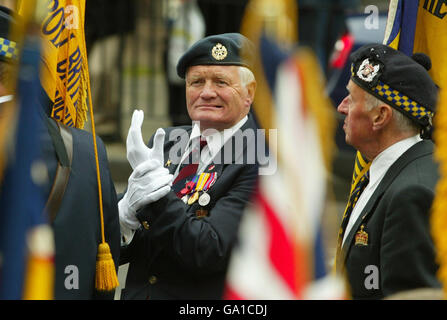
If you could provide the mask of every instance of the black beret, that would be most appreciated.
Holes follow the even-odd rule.
[[[438,93],[438,88],[429,75],[428,70],[431,66],[430,58],[424,54],[420,53],[414,54],[412,58],[386,45],[376,44],[370,44],[361,47],[351,54],[350,58],[352,62],[351,69],[351,80],[368,92],[404,114],[418,124],[423,128],[431,125],[436,108]]]
[[[187,50],[179,60],[177,67],[177,74],[182,78],[184,78],[188,67],[198,65],[236,65],[251,68],[252,64],[251,60],[254,53],[254,47],[250,40],[244,36],[238,33],[223,33],[225,34],[214,35],[206,37],[198,41]]]
[[[12,59],[17,59],[18,55],[18,46],[15,38],[13,38],[12,32],[12,28],[16,22],[13,16],[12,11],[8,8],[0,5],[0,60],[5,61],[9,61]]]

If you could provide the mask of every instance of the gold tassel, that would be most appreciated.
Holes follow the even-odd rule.
[[[95,286],[97,290],[102,291],[110,291],[114,289],[119,285],[114,262],[111,254],[109,245],[106,243],[100,243],[98,249],[97,259],[96,264],[96,273]]]
[[[97,291],[113,291],[119,284],[114,262],[109,246],[105,240],[105,230],[103,206],[102,191],[97,143],[96,138],[93,109],[88,68],[88,60],[85,43],[85,33],[78,34],[82,45],[78,48],[81,50],[82,60],[80,95],[80,106],[77,111],[76,120],[76,127],[83,128],[84,123],[87,119],[87,110],[90,113],[94,152],[97,178],[99,207],[101,232],[101,243],[99,244],[96,264],[95,287]],[[84,15],[81,15],[79,24],[84,25]],[[85,0],[82,0],[82,12],[85,12]]]

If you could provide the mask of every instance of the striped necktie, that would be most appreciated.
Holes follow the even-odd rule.
[[[180,199],[184,194],[180,193],[186,186],[187,182],[191,181],[196,174],[200,160],[200,153],[207,144],[206,139],[200,138],[200,145],[199,149],[193,142],[191,145],[192,149],[188,156],[181,165],[179,172],[173,183],[172,188],[176,194]]]
[[[371,162],[365,162],[360,154],[361,159],[359,161],[359,153],[357,154],[352,184],[351,187],[351,191],[347,205],[344,212],[341,225],[338,234],[338,236],[335,266],[337,270],[341,270],[341,250],[343,242],[344,235],[352,212],[361,194],[369,182],[369,169],[371,165]]]

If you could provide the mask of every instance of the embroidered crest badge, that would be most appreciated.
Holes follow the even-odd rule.
[[[228,53],[226,47],[220,43],[217,43],[212,49],[212,54],[213,58],[220,61],[226,58]]]
[[[368,58],[361,63],[361,64],[357,72],[357,76],[362,80],[368,82],[372,82],[379,71],[380,69],[380,65],[375,65],[370,62]]]

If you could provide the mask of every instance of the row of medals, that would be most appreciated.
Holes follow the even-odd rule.
[[[217,172],[211,173],[201,173],[200,175],[196,175],[192,180],[187,182],[184,187],[180,192],[182,195],[182,199],[185,204],[191,205],[197,201],[201,206],[205,206],[209,204],[211,198],[207,191],[215,182],[217,178]],[[203,193],[199,196],[200,191]]]

